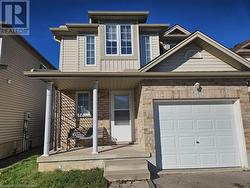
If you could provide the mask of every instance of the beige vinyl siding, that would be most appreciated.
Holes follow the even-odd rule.
[[[194,71],[237,71],[237,69],[236,69],[227,63],[223,61],[222,60],[211,53],[210,52],[203,49],[194,43],[191,43],[181,49],[151,69],[150,71],[171,71],[175,72]],[[196,50],[200,52],[202,58],[186,58],[185,56],[186,52],[192,50]]]
[[[78,70],[78,41],[76,36],[65,36],[61,41],[62,45],[62,49],[61,51],[62,55],[61,57],[62,61],[61,68],[62,71],[71,72],[77,72]]]
[[[22,149],[23,124],[24,120],[24,112],[31,112],[31,119],[28,126],[28,130],[29,140],[32,141],[32,147],[34,147],[42,144],[44,121],[45,89],[46,85],[43,81],[29,79],[23,75],[23,72],[31,69],[39,67],[40,61],[35,57],[25,48],[9,36],[4,36],[2,50],[2,63],[7,64],[8,68],[5,70],[0,70],[0,92],[1,96],[0,103],[0,158],[2,158],[21,151]]]
[[[134,70],[139,68],[138,65],[138,61],[136,60],[132,60],[122,59],[114,60],[110,59],[112,60],[102,60],[101,63],[101,71],[104,72],[122,72],[128,70]]]
[[[138,41],[139,34],[139,30],[138,25],[132,25],[132,30],[133,30],[132,34],[133,44],[133,55],[114,55],[108,56],[110,55],[105,55],[105,33],[104,25],[100,25],[99,29],[100,41],[100,51],[101,57],[100,55],[101,71],[104,72],[120,72],[133,69],[139,69],[140,65],[139,54],[139,39]]]
[[[64,72],[84,72],[93,71],[112,72],[140,69],[139,56],[138,52],[139,50],[139,43],[138,36],[139,31],[138,29],[138,25],[132,25],[133,29],[133,55],[128,55],[106,56],[105,53],[105,44],[104,25],[101,25],[98,30],[98,34],[96,37],[96,66],[91,66],[85,65],[85,35],[71,36],[64,36],[61,41],[60,50],[60,62],[59,69]],[[156,47],[153,54],[155,55],[159,54],[159,49]],[[153,39],[154,43],[159,39],[157,37]]]
[[[79,60],[78,64],[79,70],[77,71],[81,72],[85,72],[89,71],[91,72],[100,71],[100,62],[99,58],[100,56],[99,37],[96,35],[95,34],[96,40],[96,65],[87,65],[85,64],[86,60],[86,35],[81,35],[77,37],[78,39],[78,48]]]
[[[152,49],[151,55],[151,59],[153,59],[158,56],[160,55],[159,36],[157,35],[152,35],[150,36],[151,46],[151,51]]]

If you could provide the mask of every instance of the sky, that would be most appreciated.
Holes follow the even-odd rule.
[[[88,23],[87,11],[92,10],[96,11],[100,10],[127,11],[150,11],[150,14],[148,18],[148,23],[155,23],[170,24],[171,27],[175,24],[180,24],[185,28],[192,32],[199,30],[229,48],[233,47],[236,44],[250,38],[250,0],[30,0],[30,35],[24,36],[27,40],[34,47],[50,62],[56,67],[58,67],[59,59],[59,44],[54,39],[48,27],[57,27],[65,23]]]

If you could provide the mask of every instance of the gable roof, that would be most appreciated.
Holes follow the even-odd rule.
[[[186,35],[184,36],[189,35],[192,34],[187,30],[181,26],[177,24],[175,25],[168,30],[164,33],[164,37],[171,35]],[[180,34],[174,34],[175,31],[178,31],[182,33]]]
[[[139,69],[139,72],[145,72],[147,71],[161,62],[168,57],[173,54],[180,49],[188,44],[192,41],[196,39],[200,39],[201,40],[205,43],[214,47],[218,50],[232,58],[236,61],[248,68],[250,68],[250,64],[249,61],[248,61],[232,51],[225,47],[209,37],[202,33],[198,31],[196,31],[184,40],[179,43],[175,46],[167,51],[161,55],[157,57],[150,62]]]
[[[233,51],[237,53],[239,50],[243,49],[248,46],[250,45],[250,39],[248,40],[246,40],[234,46],[234,48],[232,48]]]

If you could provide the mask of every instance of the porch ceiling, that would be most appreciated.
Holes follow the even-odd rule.
[[[91,78],[70,78],[68,79],[50,79],[49,81],[53,82],[54,85],[60,90],[76,90],[87,89],[91,89],[93,88],[93,84],[97,79],[98,81],[98,88],[101,89],[126,89],[135,88],[138,83],[139,83],[140,79],[129,78],[123,79],[125,78],[118,78],[114,79],[110,78],[103,78],[99,79]]]

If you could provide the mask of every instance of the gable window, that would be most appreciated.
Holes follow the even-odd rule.
[[[143,35],[139,38],[141,39],[140,42],[141,59],[141,66],[142,66],[148,63],[151,59],[151,47],[150,36],[148,35]]]
[[[120,26],[121,34],[121,54],[132,54],[132,48],[131,33],[131,26],[129,25],[122,25]]]
[[[117,54],[118,51],[117,48],[118,45],[116,44],[118,43],[117,40],[118,36],[117,38],[117,26],[115,25],[106,25],[106,54]]]
[[[77,92],[76,95],[76,111],[77,117],[82,117],[91,115],[90,114],[90,93],[86,91],[81,91],[83,92]]]
[[[132,29],[131,25],[106,25],[106,30],[105,37],[106,35],[105,48],[105,54],[108,55],[131,55],[132,53]]]
[[[86,38],[86,65],[95,65],[96,63],[96,42],[95,42],[96,40],[94,35],[87,35]]]

